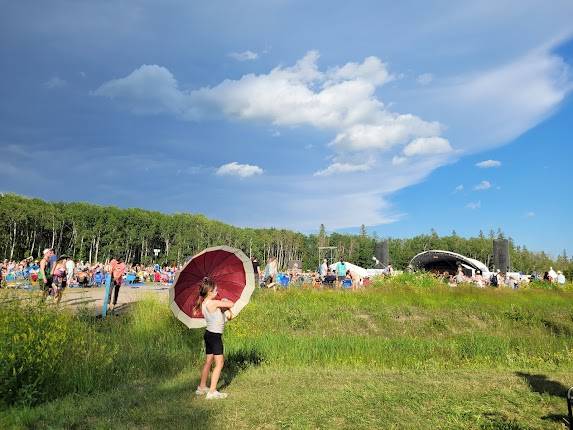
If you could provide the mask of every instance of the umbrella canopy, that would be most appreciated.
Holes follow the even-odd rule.
[[[199,296],[199,292],[203,279],[208,276],[217,286],[219,299],[226,298],[234,302],[231,312],[235,317],[248,302],[255,287],[255,282],[252,261],[240,250],[226,246],[219,246],[206,249],[192,258],[181,270],[176,276],[175,281],[169,292],[170,308],[176,317],[190,328],[199,328],[207,326],[200,309],[198,315],[192,312]]]

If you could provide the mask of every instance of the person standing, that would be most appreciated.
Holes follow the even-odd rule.
[[[39,284],[43,291],[44,297],[48,296],[50,289],[52,285],[52,279],[53,257],[55,257],[53,249],[49,248],[45,248],[43,252],[43,257],[40,262],[38,276]]]
[[[112,293],[110,289],[110,295],[108,300],[110,301],[110,306],[112,309],[116,306],[120,288],[122,283],[124,274],[125,274],[126,266],[121,257],[117,259],[112,259],[110,262],[110,272],[112,280],[112,288],[114,292],[113,297],[113,302],[111,301],[111,297]]]
[[[206,355],[204,364],[201,371],[201,377],[200,382],[195,392],[198,395],[206,395],[206,400],[225,399],[228,394],[217,391],[217,384],[224,365],[224,349],[222,337],[224,330],[225,322],[233,316],[229,309],[235,304],[227,299],[217,300],[217,296],[218,292],[216,284],[208,278],[204,278],[200,290],[199,296],[193,310],[196,314],[200,309],[206,321],[206,329],[204,335],[205,351]],[[207,388],[207,381],[214,360],[215,366],[212,372],[210,386]]]
[[[67,287],[71,286],[73,282],[75,267],[75,263],[73,259],[72,258],[68,258],[66,262],[66,270],[67,278],[66,283]]]
[[[328,263],[326,258],[325,258],[320,266],[320,270],[319,273],[321,278],[324,279],[328,274]]]
[[[259,285],[260,275],[260,266],[257,258],[253,256],[252,258],[251,256],[251,261],[252,263],[255,280],[257,286]]]
[[[63,255],[58,258],[55,264],[52,271],[52,286],[55,300],[57,304],[59,304],[63,295],[64,290],[67,285],[67,274],[66,270],[67,256]]]
[[[343,258],[341,258],[339,262],[336,265],[336,270],[338,279],[338,283],[341,284],[346,276],[347,268]]]

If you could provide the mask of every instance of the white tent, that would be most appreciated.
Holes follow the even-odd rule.
[[[346,268],[351,271],[351,272],[356,274],[361,278],[369,277],[368,270],[361,267],[345,261]],[[336,267],[339,262],[335,262],[337,263],[334,263],[329,266],[330,270],[336,270]]]

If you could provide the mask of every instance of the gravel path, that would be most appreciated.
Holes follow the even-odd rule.
[[[66,288],[60,304],[69,307],[76,308],[81,306],[89,308],[93,308],[95,313],[100,315],[102,310],[105,288]],[[135,288],[123,285],[120,289],[116,308],[115,312],[120,312],[128,307],[130,303],[136,302],[145,296],[149,296],[156,297],[163,301],[167,302],[169,295],[169,286],[158,284],[148,284]]]

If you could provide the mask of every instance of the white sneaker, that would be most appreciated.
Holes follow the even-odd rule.
[[[196,395],[204,395],[208,393],[209,392],[209,388],[207,387],[203,388],[197,387],[196,391],[195,392]]]
[[[219,399],[225,399],[228,395],[227,393],[223,393],[216,391],[211,392],[209,391],[206,396],[207,401],[208,400]]]

